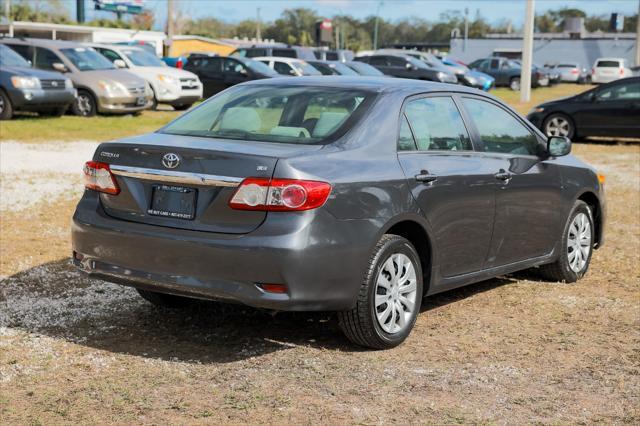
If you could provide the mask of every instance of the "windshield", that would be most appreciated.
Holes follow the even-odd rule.
[[[61,49],[61,51],[74,65],[78,70],[83,71],[115,69],[115,66],[106,58],[91,48],[78,47],[76,48],[69,48]]]
[[[136,66],[143,67],[164,67],[166,64],[156,56],[146,51],[134,49],[122,49],[122,53]]]
[[[361,62],[354,61],[349,63],[348,62],[348,66],[355,70],[359,75],[368,76],[383,76],[384,74],[374,67],[368,64]]]
[[[427,65],[422,61],[415,58],[407,55],[406,57],[407,59],[410,63],[418,68],[424,69],[428,69]]]
[[[620,67],[620,62],[616,61],[608,60],[602,60],[597,62],[596,67],[609,68],[616,68]]]
[[[338,62],[329,65],[330,67],[335,69],[340,75],[359,75],[355,71],[350,68],[342,63]]]
[[[253,71],[266,75],[273,76],[278,76],[279,74],[272,69],[267,65],[262,62],[246,58],[245,57],[242,61],[247,67]]]
[[[0,66],[11,67],[17,67],[30,68],[31,66],[24,58],[14,51],[8,47],[4,45],[0,45]]]
[[[306,62],[301,61],[299,62],[294,62],[290,64],[297,69],[302,72],[303,75],[322,75],[322,73],[315,68],[313,66]]]
[[[362,90],[308,86],[262,85],[249,85],[247,86],[236,86],[212,98],[197,108],[183,115],[159,131],[163,133],[206,137],[284,143],[313,144],[326,143],[346,131],[368,106],[376,94]]]

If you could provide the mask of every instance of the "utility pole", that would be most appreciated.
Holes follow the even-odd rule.
[[[520,82],[520,102],[525,103],[530,101],[531,93],[531,80],[532,60],[533,44],[534,22],[534,0],[526,0],[526,12],[524,24],[523,44],[522,55],[522,62]]]
[[[174,17],[173,4],[173,0],[167,0],[167,22],[166,24],[167,42],[166,56],[170,56],[171,50],[171,45],[173,40],[174,32]]]
[[[464,38],[463,51],[466,52],[468,35],[468,18],[469,10],[466,6],[464,11],[465,13],[465,23]]]
[[[78,23],[84,23],[85,21],[85,7],[84,0],[76,0],[76,19]]]
[[[379,17],[380,9],[384,1],[380,1],[378,4],[376,11],[376,15],[375,22],[374,31],[373,50],[377,50],[378,39],[378,35]]]
[[[256,10],[257,15],[256,24],[256,39],[259,43],[261,40],[261,29],[260,8],[259,6]]]
[[[636,41],[635,60],[635,64],[636,66],[640,66],[640,0],[638,2],[638,13],[636,19]]]
[[[8,21],[11,22],[11,0],[4,0],[4,5],[5,7],[4,14]]]

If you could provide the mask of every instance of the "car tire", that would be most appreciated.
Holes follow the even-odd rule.
[[[194,299],[173,295],[155,292],[141,289],[136,289],[142,298],[156,306],[168,308],[181,308],[186,307],[194,303]]]
[[[421,306],[423,290],[423,278],[419,255],[413,245],[406,239],[396,235],[386,234],[378,242],[372,251],[365,276],[360,287],[356,304],[352,310],[338,312],[339,325],[347,338],[357,345],[374,349],[388,349],[399,345],[406,339],[414,325]]]
[[[76,99],[72,105],[72,111],[74,115],[84,117],[91,117],[96,115],[97,111],[97,106],[96,101],[94,97],[89,91],[85,90],[79,90],[78,95]]]
[[[560,254],[557,260],[553,263],[540,266],[539,271],[544,278],[550,281],[570,283],[576,282],[584,276],[588,269],[593,251],[593,242],[595,238],[595,231],[592,213],[587,204],[582,201],[577,200],[574,206],[563,229]],[[575,238],[571,238],[572,234]]]
[[[10,120],[13,116],[13,107],[11,102],[9,98],[4,91],[0,88],[0,120]]]
[[[548,137],[553,136],[565,136],[573,140],[576,136],[576,129],[573,120],[567,115],[560,113],[554,113],[545,118],[543,122],[542,129],[543,133]]]
[[[184,111],[189,109],[194,104],[183,104],[181,105],[174,105],[173,108],[177,111]]]
[[[512,79],[511,77],[509,84],[509,88],[514,91],[519,91],[521,86],[519,77],[513,77]]]

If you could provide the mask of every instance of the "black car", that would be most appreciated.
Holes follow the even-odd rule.
[[[587,136],[640,137],[640,77],[632,77],[605,84],[575,96],[544,103],[537,106],[530,112],[527,118],[548,136],[564,136],[574,139]]]
[[[451,82],[447,73],[431,68],[421,61],[408,55],[393,54],[375,54],[375,55],[356,57],[355,61],[366,63],[376,68],[386,75],[403,78],[442,82]]]
[[[317,59],[313,49],[309,47],[286,45],[277,46],[269,45],[254,45],[250,47],[239,48],[232,52],[231,56],[250,57],[248,58],[275,56],[276,57],[281,57],[294,58],[306,60],[312,60]]]
[[[184,67],[185,70],[192,72],[198,76],[203,85],[203,97],[208,98],[217,93],[227,88],[240,83],[252,80],[275,77],[280,75],[261,62],[243,57],[211,57],[199,55],[192,59],[190,58],[188,62]]]
[[[324,75],[360,75],[355,71],[346,65],[342,62],[336,61],[329,61],[313,60],[311,61],[306,61]]]
[[[63,115],[70,105],[75,101],[76,91],[70,79],[57,72],[38,70],[32,68],[30,63],[17,53],[8,47],[0,44],[0,120],[10,119],[16,110],[37,112],[43,115],[51,115],[58,116]]]
[[[469,68],[491,75],[495,80],[495,87],[504,86],[510,87],[513,90],[520,90],[520,86],[521,66],[517,61],[502,57],[490,57],[492,58],[479,59],[469,64]],[[545,86],[549,84],[548,76],[539,70],[532,66],[531,83],[532,87]]]
[[[355,71],[358,75],[365,76],[373,76],[377,77],[386,76],[376,68],[366,63],[358,61],[348,61],[350,62],[345,62],[345,66],[346,65]]]
[[[601,247],[606,213],[603,183],[594,169],[570,154],[571,142],[566,137],[546,137],[496,97],[463,86],[385,77],[318,76],[259,80],[237,85],[199,105],[154,133],[101,144],[84,168],[86,189],[72,219],[73,263],[90,276],[138,288],[141,297],[159,306],[183,306],[192,298],[208,299],[282,311],[336,311],[341,328],[354,343],[373,348],[388,348],[400,344],[409,334],[419,313],[423,297],[527,268],[539,267],[538,272],[553,281],[575,282],[587,273],[594,248]]]

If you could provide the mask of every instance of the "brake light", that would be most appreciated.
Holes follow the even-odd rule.
[[[234,209],[241,210],[274,211],[300,211],[318,208],[324,205],[331,191],[331,185],[325,182],[290,179],[246,178],[240,185],[229,202],[229,206]]]
[[[569,72],[571,72],[571,74],[578,74],[579,72],[579,70],[577,69],[573,69]]]
[[[105,163],[93,161],[89,161],[85,163],[83,170],[84,176],[85,188],[113,195],[119,194],[120,190],[114,176],[110,170],[109,165]]]
[[[595,68],[592,68],[591,73],[593,75],[595,75],[596,71]]]
[[[619,72],[620,74],[620,76],[624,76],[624,68],[620,68]]]
[[[183,68],[183,63],[182,59],[178,59],[176,62],[176,68],[181,69]]]

